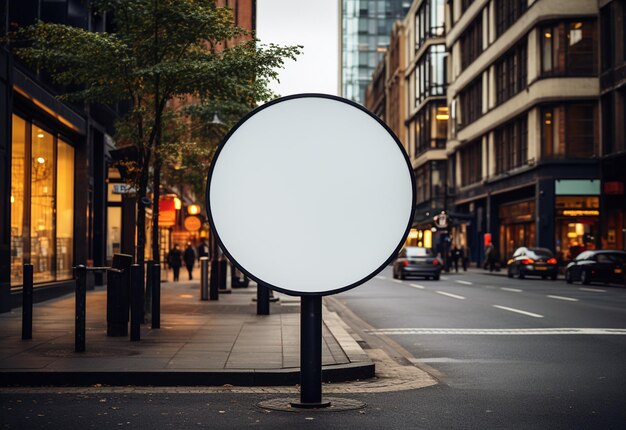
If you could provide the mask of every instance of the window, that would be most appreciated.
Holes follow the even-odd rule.
[[[482,114],[482,76],[479,76],[460,92],[460,106],[461,110],[458,124],[459,128],[466,126],[479,118]]]
[[[616,36],[612,7],[611,2],[600,10],[601,30],[601,55],[602,71],[606,71],[612,69],[615,63],[615,47],[613,41]],[[624,11],[626,15],[626,7],[623,7]]]
[[[74,211],[74,148],[55,134],[14,114],[12,130],[11,220],[11,285],[22,285],[22,267],[25,262],[33,265],[34,282],[38,283],[72,278]]]
[[[507,53],[495,64],[496,82],[496,103],[500,104],[509,99],[527,87],[527,44],[525,39]]]
[[[542,62],[541,66],[542,76],[589,76],[597,74],[597,51],[596,47],[597,41],[595,21],[576,21],[574,22],[556,23],[541,28],[541,56]]]
[[[526,11],[528,4],[528,0],[496,0],[495,8],[496,22],[496,34],[498,37],[502,34],[517,21],[522,14]]]
[[[416,169],[414,173],[416,178],[416,200],[417,204],[430,200],[430,167],[428,163]]]
[[[430,104],[418,112],[415,119],[415,150],[414,152],[416,156],[430,149],[440,149],[445,148],[447,133],[448,113],[448,109],[444,102],[438,102]]]
[[[438,37],[445,35],[444,18],[444,0],[425,0],[416,13],[415,18],[415,50],[419,49],[427,38]]]
[[[495,130],[494,134],[496,158],[496,173],[500,174],[527,164],[528,156],[528,132],[527,115],[525,114]]]
[[[464,186],[476,183],[482,180],[482,143],[481,138],[472,142],[463,147],[460,151],[461,163],[461,184]]]
[[[461,64],[462,68],[466,68],[482,53],[483,49],[482,13],[479,13],[475,19],[468,27],[460,37],[461,51]]]
[[[416,96],[415,105],[417,106],[428,97],[435,96],[445,96],[446,82],[446,63],[447,53],[445,50],[445,45],[441,44],[439,45],[433,45],[429,47],[427,52],[422,56],[415,69]]]
[[[593,103],[576,104],[575,103],[543,107],[541,111],[541,120],[542,158],[547,159],[570,158],[588,158],[598,155],[598,130],[597,105]]]

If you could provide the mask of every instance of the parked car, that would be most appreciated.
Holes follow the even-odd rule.
[[[539,276],[543,279],[550,277],[552,280],[556,280],[558,275],[558,264],[557,260],[549,249],[543,248],[534,248],[520,247],[514,253],[512,257],[507,263],[507,274],[510,279],[516,276],[520,279],[523,279],[527,276]]]
[[[624,271],[626,268],[626,252],[619,250],[589,250],[581,253],[571,262],[567,266],[565,272],[565,278],[567,283],[571,283],[575,281],[579,281],[584,284],[588,284],[595,281],[610,283],[624,283]]]
[[[435,256],[429,248],[417,247],[405,247],[400,252],[393,265],[393,277],[396,279],[404,279],[411,276],[416,277],[424,277],[427,279],[439,280],[442,267],[442,262]]]

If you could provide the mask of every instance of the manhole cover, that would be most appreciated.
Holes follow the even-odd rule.
[[[313,412],[328,412],[343,411],[361,409],[365,407],[365,403],[357,400],[333,397],[324,397],[323,402],[330,402],[330,406],[319,408],[303,408],[293,407],[291,403],[299,403],[301,398],[291,398],[282,398],[262,401],[257,404],[260,408],[278,411],[297,412],[304,412],[308,413]]]

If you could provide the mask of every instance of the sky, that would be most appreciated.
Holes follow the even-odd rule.
[[[271,88],[280,96],[308,92],[338,94],[338,4],[338,0],[257,0],[257,37],[264,43],[273,43],[281,45],[303,45],[303,53],[294,61],[287,62],[285,68],[280,71],[280,83],[272,83]]]

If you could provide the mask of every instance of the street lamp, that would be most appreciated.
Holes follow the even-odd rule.
[[[198,215],[201,211],[201,209],[199,205],[197,204],[192,204],[190,205],[189,205],[187,210],[189,215]]]

